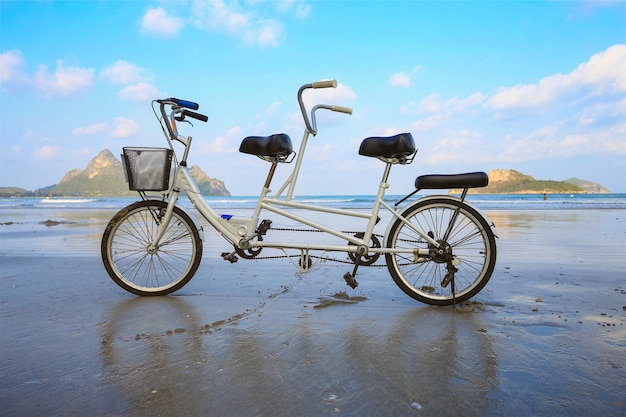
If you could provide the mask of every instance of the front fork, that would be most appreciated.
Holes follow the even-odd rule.
[[[146,248],[147,253],[152,254],[158,252],[160,239],[164,236],[172,217],[173,211],[179,195],[179,189],[174,189],[171,193],[165,212],[159,211],[158,213],[151,211],[151,214],[157,225],[156,233],[153,240]],[[148,201],[143,194],[142,198],[148,205]]]

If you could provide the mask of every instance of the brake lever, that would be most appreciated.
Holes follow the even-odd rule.
[[[190,121],[186,119],[184,115],[180,116],[176,116],[175,118],[178,122],[182,122],[187,123],[193,127],[193,125]]]
[[[190,124],[193,128],[193,124],[188,120],[187,119],[183,109],[181,112],[176,114],[174,117],[174,119],[178,122],[184,122]],[[180,109],[179,107],[178,109]]]

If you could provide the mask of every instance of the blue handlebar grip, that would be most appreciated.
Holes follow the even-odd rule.
[[[194,102],[174,98],[169,99],[182,107],[188,108],[194,110],[198,110],[199,106],[199,104]]]

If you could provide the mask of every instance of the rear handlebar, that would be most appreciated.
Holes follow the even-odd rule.
[[[337,112],[340,112],[352,115],[352,108],[349,108],[340,106],[332,105],[331,107],[330,105],[330,110]]]
[[[321,105],[315,106],[312,110],[312,115],[313,123],[311,123],[302,99],[302,94],[306,89],[311,88],[315,89],[320,88],[337,88],[337,81],[333,79],[334,80],[326,80],[305,84],[301,86],[298,92],[298,101],[305,124],[308,132],[315,136],[317,132],[314,113],[316,109],[323,108],[338,112],[349,114],[352,114],[352,109],[347,107],[337,106]]]
[[[311,83],[311,88],[317,89],[318,88],[327,88],[331,87],[332,88],[336,88],[337,84],[336,80],[325,80],[327,81],[323,81],[315,82]]]
[[[330,110],[335,112],[339,112],[348,114],[352,115],[352,108],[345,107],[333,105],[320,104],[313,107],[311,111],[312,129],[313,129],[311,133],[314,135],[317,133],[317,129],[315,112],[319,109],[325,109]]]

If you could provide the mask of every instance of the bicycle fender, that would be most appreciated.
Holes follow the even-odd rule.
[[[458,197],[449,195],[442,195],[431,195],[422,197],[405,207],[400,212],[404,212],[414,205],[419,202],[436,199],[445,198],[456,202],[460,202],[462,200]],[[472,204],[467,202],[468,201],[463,201],[464,204],[470,207],[476,211],[480,216],[482,216],[491,227],[495,237],[498,238],[496,231],[496,227],[494,223],[490,220],[488,216]],[[395,219],[394,217],[390,222],[385,233],[384,242],[386,242]]]

